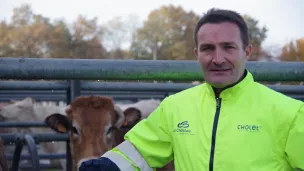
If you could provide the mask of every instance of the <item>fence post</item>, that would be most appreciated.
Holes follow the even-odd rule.
[[[12,164],[11,171],[18,171],[19,169],[19,163],[21,155],[22,149],[23,149],[23,145],[22,138],[18,136],[17,135],[15,142],[15,149],[14,151]]]
[[[66,101],[68,105],[78,96],[80,96],[81,93],[80,80],[69,80],[69,87],[67,91],[67,99]],[[67,171],[72,171],[72,164],[71,152],[70,145],[70,141],[69,139],[66,143],[66,166]]]
[[[69,80],[69,87],[67,91],[67,104],[70,104],[78,95],[79,97],[81,93],[80,80]]]

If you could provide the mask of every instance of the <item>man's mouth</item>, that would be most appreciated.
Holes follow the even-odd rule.
[[[210,71],[215,72],[222,72],[229,71],[231,69],[229,68],[225,69],[210,69]]]

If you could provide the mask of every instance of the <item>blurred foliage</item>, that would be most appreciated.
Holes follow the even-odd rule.
[[[31,57],[54,58],[82,58],[113,59],[131,59],[192,60],[196,60],[193,52],[194,44],[193,35],[196,24],[200,16],[191,11],[186,11],[182,7],[170,5],[163,6],[150,12],[147,19],[142,24],[136,15],[127,16],[125,20],[121,17],[115,17],[106,23],[98,24],[98,18],[86,18],[85,16],[79,15],[73,23],[68,23],[63,19],[51,21],[50,19],[39,14],[35,14],[27,3],[16,8],[13,9],[13,14],[9,21],[0,21],[0,56],[5,57]],[[273,57],[267,53],[260,47],[267,36],[267,28],[258,26],[259,24],[258,20],[248,15],[243,16],[249,28],[249,34],[250,40],[254,47],[254,52],[249,60],[255,61],[259,60],[263,57],[269,59]],[[283,47],[280,59],[290,61],[303,61],[304,47],[304,42],[302,38]]]
[[[105,51],[102,45],[102,33],[97,23],[97,18],[87,19],[80,15],[70,28],[63,20],[59,20],[52,22],[49,19],[38,14],[34,14],[29,5],[25,4],[18,8],[15,8],[10,22],[2,21],[0,27],[0,56],[19,57],[40,57],[45,58],[52,57],[61,58],[59,57],[74,58],[105,58]]]
[[[195,59],[193,51],[194,46],[193,35],[194,29],[199,17],[192,12],[187,12],[180,7],[175,7],[171,5],[169,6],[162,6],[160,9],[154,10],[149,14],[147,21],[145,21],[143,27],[137,30],[131,46],[131,51],[132,55],[137,59],[171,59],[169,60],[178,59],[176,60],[183,59],[193,60]]]
[[[304,38],[300,38],[302,39],[297,39],[295,42],[291,41],[290,43],[285,45],[282,50],[282,55],[281,53],[280,60],[283,61],[299,61],[304,62]]]
[[[260,54],[264,55],[262,52],[261,46],[262,42],[266,39],[268,29],[265,27],[259,28],[258,25],[259,24],[258,20],[255,19],[247,15],[243,15],[244,19],[247,24],[248,28],[250,42],[253,46],[253,52],[251,56],[250,61],[255,61],[260,59],[258,58],[262,55]]]

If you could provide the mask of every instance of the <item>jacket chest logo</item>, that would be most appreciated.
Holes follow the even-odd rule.
[[[189,125],[188,121],[183,121],[177,124],[175,129],[172,131],[175,133],[185,135],[194,135],[192,131],[191,132],[190,123]]]
[[[262,126],[260,125],[244,124],[239,124],[238,126],[237,124],[237,128],[239,131],[246,132],[260,132],[262,128]]]

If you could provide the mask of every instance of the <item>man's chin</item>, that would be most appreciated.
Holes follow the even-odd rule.
[[[220,89],[224,88],[228,86],[228,84],[223,84],[215,83],[211,83],[212,87],[219,89]]]
[[[207,82],[211,85],[213,86],[211,87],[218,88],[219,89],[224,88],[232,84],[234,84],[229,81],[218,80],[214,80],[212,81]]]

